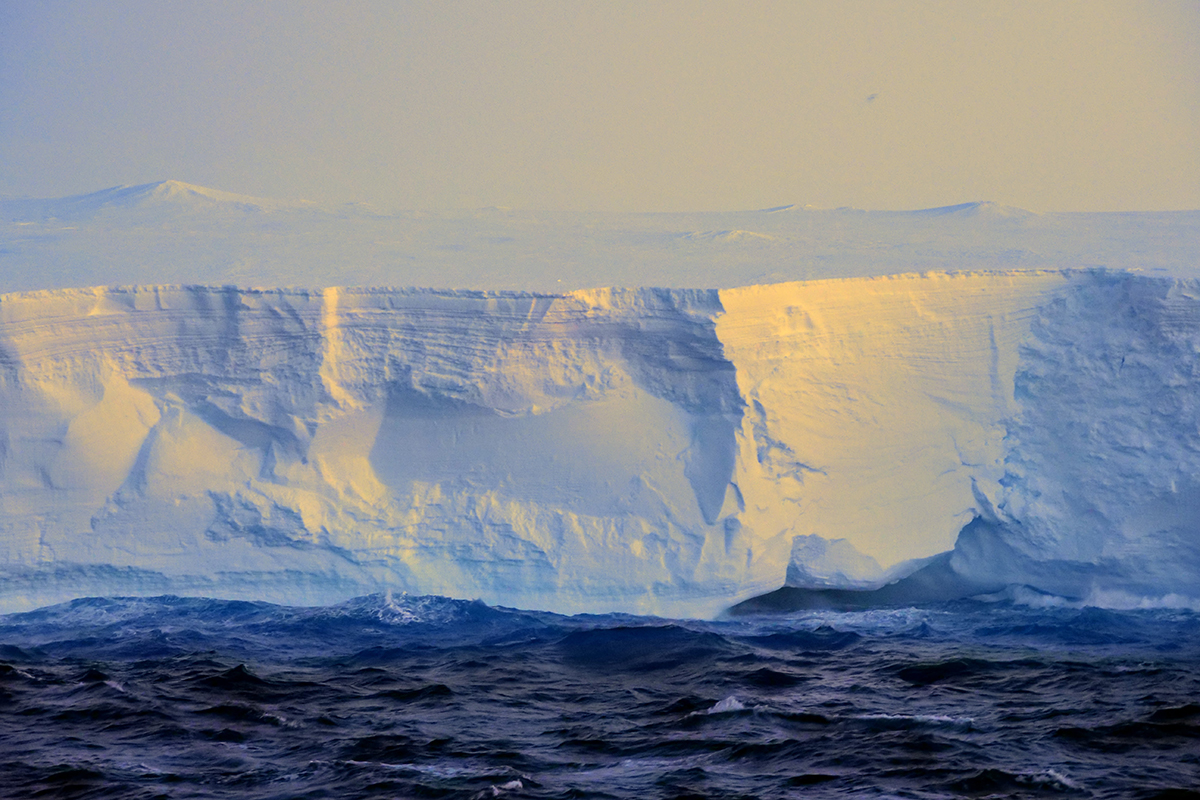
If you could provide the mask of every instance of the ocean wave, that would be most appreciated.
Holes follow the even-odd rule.
[[[378,595],[325,607],[289,607],[198,598],[94,598],[0,618],[0,733],[11,756],[0,760],[0,785],[13,796],[230,797],[264,800],[281,796],[605,797],[635,800],[649,796],[786,796],[800,789],[815,796],[920,797],[1073,795],[1100,798],[1178,794],[1190,785],[1200,724],[1200,618],[1194,612],[1162,609],[1121,611],[971,602],[890,611],[830,612],[711,621],[604,615],[569,617],[446,598]]]

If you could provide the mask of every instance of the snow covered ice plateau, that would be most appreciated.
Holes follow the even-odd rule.
[[[621,612],[708,618],[736,603],[787,586],[836,605],[847,590],[936,598],[1016,592],[1118,607],[1200,604],[1200,239],[1197,213],[1041,215],[984,203],[907,213],[789,208],[721,215],[541,215],[497,209],[439,216],[275,203],[169,182],[50,201],[4,200],[0,347],[0,612],[20,611],[85,595],[190,595],[314,605],[390,590],[561,612]],[[323,288],[353,285],[456,285],[454,289]],[[587,288],[586,282],[661,288]]]

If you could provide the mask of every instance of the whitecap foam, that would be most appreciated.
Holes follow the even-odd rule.
[[[907,725],[911,724],[968,729],[974,727],[974,719],[970,717],[957,717],[946,715],[865,714],[867,715],[856,715],[851,719],[873,722],[895,723],[901,725]]]
[[[745,710],[747,707],[734,696],[729,696],[716,703],[713,707],[703,712],[703,713],[711,715],[727,713],[735,713]]]

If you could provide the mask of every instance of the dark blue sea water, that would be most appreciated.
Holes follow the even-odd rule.
[[[566,617],[433,597],[370,597],[323,609],[201,599],[88,599],[0,619],[0,795],[16,798],[783,798],[787,797],[1008,798],[1200,798],[1200,616],[1187,611],[1113,611],[962,602],[926,608],[796,614],[712,622],[676,621],[615,615]]]

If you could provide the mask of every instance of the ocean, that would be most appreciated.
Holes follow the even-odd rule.
[[[0,796],[15,798],[513,798],[1144,798],[1150,800],[1200,799],[1200,615],[1186,610],[1111,611],[1097,608],[961,601],[916,608],[805,612],[703,621],[612,615],[559,616],[446,598],[375,595],[328,607],[309,608],[197,598],[90,598],[0,618]]]

